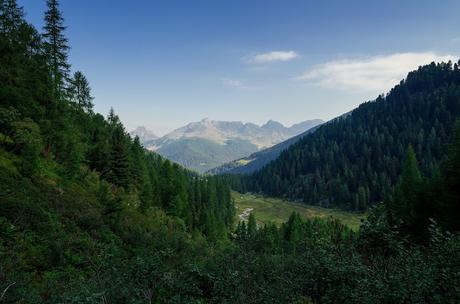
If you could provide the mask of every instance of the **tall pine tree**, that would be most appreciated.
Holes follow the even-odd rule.
[[[402,174],[401,179],[395,190],[394,197],[389,199],[387,203],[389,220],[391,225],[400,225],[403,232],[410,232],[410,231],[415,223],[416,215],[416,206],[421,188],[422,184],[422,179],[420,171],[419,172],[416,156],[412,146],[409,146]]]
[[[4,34],[11,34],[17,31],[22,24],[24,23],[23,19],[24,15],[23,8],[18,6],[16,0],[0,0],[0,32]]]
[[[65,90],[65,86],[69,78],[69,72],[70,66],[67,61],[69,48],[67,39],[64,35],[65,27],[61,11],[59,9],[59,4],[57,0],[48,0],[47,5],[48,9],[45,14],[44,38],[44,48],[50,64],[50,68],[53,84],[53,95],[55,99],[59,99],[63,97]]]

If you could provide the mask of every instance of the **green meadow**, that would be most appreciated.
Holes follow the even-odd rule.
[[[279,225],[288,219],[292,212],[297,212],[304,218],[311,218],[315,217],[324,218],[332,217],[337,219],[351,228],[357,230],[361,222],[361,220],[365,218],[365,214],[348,212],[297,203],[289,202],[281,199],[273,198],[252,194],[243,194],[236,192],[231,192],[235,202],[237,216],[241,214],[246,210],[251,208],[259,224],[264,224],[268,222],[273,222]]]

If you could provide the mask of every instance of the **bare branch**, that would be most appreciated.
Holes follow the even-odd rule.
[[[3,291],[0,297],[0,302],[2,302],[6,293],[10,287],[11,287],[17,283],[15,282],[13,282],[9,284]]]

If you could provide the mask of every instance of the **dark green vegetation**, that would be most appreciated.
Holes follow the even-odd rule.
[[[177,259],[182,246],[188,246],[192,235],[198,240],[193,246],[198,246],[203,238],[214,243],[225,241],[227,235],[226,230],[232,223],[235,214],[229,187],[214,179],[204,179],[142,148],[138,138],[131,139],[112,110],[107,119],[92,111],[93,101],[88,81],[80,71],[70,76],[67,58],[68,48],[62,19],[56,1],[48,1],[48,10],[45,17],[46,24],[42,36],[22,19],[23,12],[14,1],[1,1],[0,40],[1,65],[0,82],[0,295],[10,284],[14,283],[5,293],[7,302],[37,303],[44,301],[67,301],[78,293],[84,294],[82,283],[90,279],[88,288],[98,288],[88,292],[101,300],[105,288],[118,289],[117,284],[109,279],[111,266],[120,268],[122,264],[141,263],[137,259],[145,252],[157,250],[177,250]]]
[[[304,219],[294,213],[285,224],[257,227],[255,216],[249,216],[248,223],[233,225],[234,211],[229,189],[221,178],[200,177],[142,149],[138,139],[131,139],[112,110],[107,119],[92,111],[92,99],[89,84],[82,73],[70,76],[63,22],[56,0],[49,0],[44,35],[23,21],[23,13],[14,0],[0,0],[0,303],[456,303],[460,302],[460,241],[459,237],[460,141],[460,125],[440,169],[428,178],[418,170],[414,153],[410,148],[401,179],[393,195],[370,211],[358,234],[336,220]],[[451,70],[443,69],[442,74],[450,75]]]
[[[235,182],[234,187],[240,191],[263,192],[272,196],[284,197],[294,200],[327,207],[336,206],[349,210],[364,210],[375,203],[380,202],[391,193],[401,173],[405,152],[408,146],[412,145],[420,161],[420,169],[425,175],[430,175],[446,157],[446,151],[455,119],[460,116],[460,69],[458,63],[433,63],[408,74],[407,78],[394,88],[385,96],[379,96],[375,101],[364,103],[348,115],[319,127],[315,132],[304,137],[284,152],[274,161],[252,175],[242,178],[241,182]]]
[[[241,215],[246,210],[251,209],[255,216],[259,225],[263,225],[271,223],[279,225],[286,222],[292,213],[298,213],[302,219],[307,219],[320,218],[327,219],[331,218],[339,220],[343,224],[353,230],[357,231],[361,223],[361,220],[365,219],[365,214],[361,213],[348,212],[339,210],[308,205],[301,203],[294,203],[275,198],[266,197],[254,194],[243,194],[236,192],[232,192],[232,196],[234,200],[237,216]]]

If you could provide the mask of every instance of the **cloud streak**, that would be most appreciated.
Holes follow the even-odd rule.
[[[413,52],[411,53],[399,53],[356,59],[347,59],[335,60],[320,64],[315,66],[296,79],[308,81],[306,82],[329,88],[339,88],[339,89],[379,93],[387,91],[407,75],[408,72],[418,68],[418,66],[435,62],[446,61],[450,60],[454,61],[457,57],[450,55],[441,55],[431,52],[425,52],[417,53]]]
[[[254,64],[263,64],[280,61],[283,62],[290,61],[300,56],[294,51],[272,51],[270,52],[257,54],[249,57],[245,60],[248,62]]]
[[[244,87],[242,82],[240,80],[227,78],[223,78],[222,80],[222,84],[225,86],[229,87],[240,88]]]

